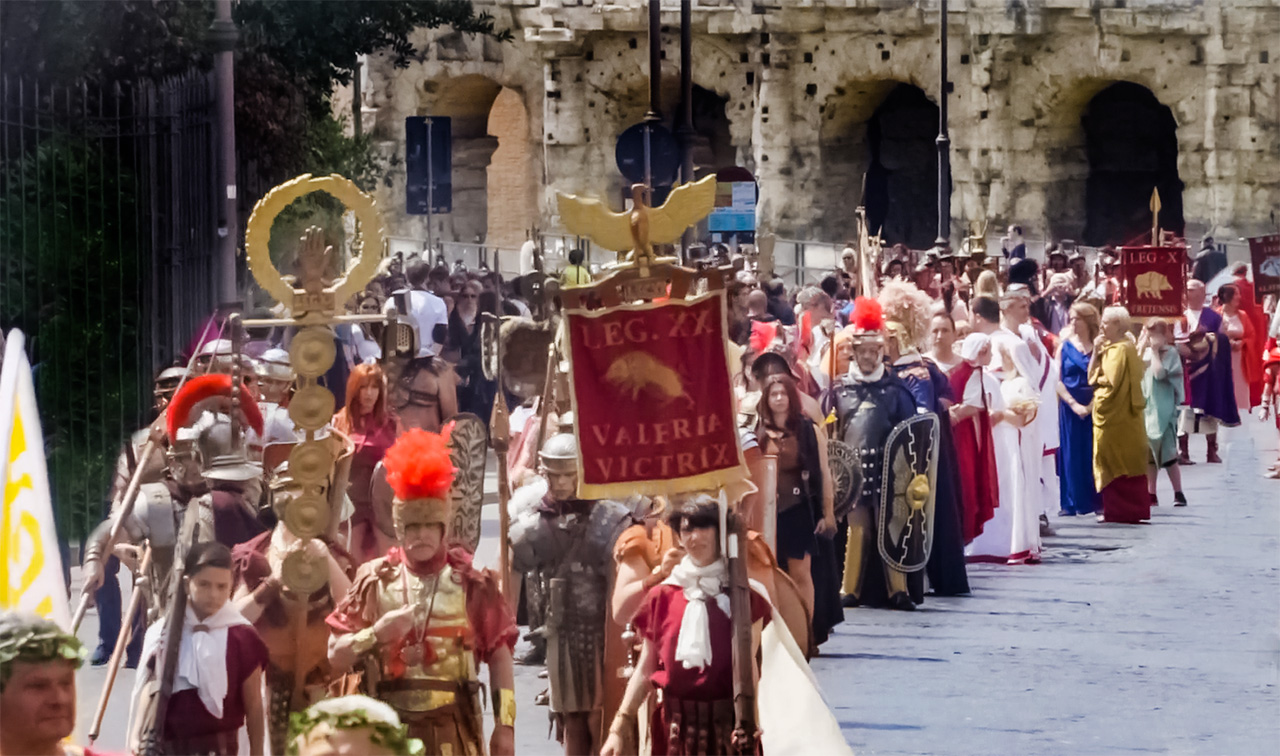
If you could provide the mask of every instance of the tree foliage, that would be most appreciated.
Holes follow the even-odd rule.
[[[144,336],[143,317],[163,317],[164,313],[144,313],[136,287],[151,271],[143,270],[136,251],[148,249],[146,194],[114,153],[70,136],[101,128],[109,142],[111,125],[86,124],[88,113],[53,110],[46,102],[25,101],[23,108],[43,114],[5,121],[6,143],[5,162],[0,173],[0,327],[22,327],[30,340],[54,486],[64,534],[82,534],[95,520],[119,444],[143,414],[147,369],[135,346]],[[461,0],[238,0],[233,11],[237,26],[235,103],[241,202],[248,207],[274,184],[300,173],[341,173],[370,189],[382,170],[367,137],[347,137],[328,100],[335,85],[350,83],[359,55],[389,49],[400,67],[421,56],[411,41],[415,28],[449,26],[459,31],[508,38],[489,17]],[[214,16],[213,0],[0,0],[0,73],[12,84],[15,77],[66,87],[87,82],[86,91],[109,92],[113,85],[211,70],[214,58],[210,29]],[[316,218],[340,226],[341,210],[329,197],[311,196],[284,218],[284,233]],[[125,125],[135,113],[114,119]]]
[[[492,15],[477,12],[467,0],[241,0],[232,7],[240,37],[236,47],[236,96],[237,150],[245,177],[254,176],[264,188],[301,172],[314,171],[310,164],[323,144],[309,143],[317,122],[332,118],[328,100],[335,86],[350,83],[359,55],[388,50],[401,68],[422,55],[410,39],[415,29],[449,26],[458,31],[508,40],[511,32],[497,29]],[[58,84],[83,79],[103,83],[179,75],[192,69],[209,70],[214,59],[209,30],[214,17],[214,2],[207,0],[6,0],[0,3],[0,70]]]
[[[125,291],[139,284],[138,258],[128,251],[139,246],[135,180],[112,152],[76,139],[52,138],[0,169],[0,250],[0,323],[24,330],[33,364],[53,491],[63,532],[80,535],[95,523],[121,441],[139,416],[139,384],[144,381],[134,341],[140,332],[141,307],[136,291]]]

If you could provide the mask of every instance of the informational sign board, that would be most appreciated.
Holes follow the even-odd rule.
[[[665,494],[698,489],[713,489],[742,479],[745,474],[736,428],[736,407],[727,358],[725,297],[722,289],[690,300],[667,300],[596,310],[566,311],[575,427],[579,445],[579,496],[586,499]]]
[[[1261,304],[1266,294],[1280,294],[1280,234],[1249,238],[1248,240],[1251,254],[1253,279],[1256,303]]]
[[[1170,247],[1137,246],[1120,248],[1123,292],[1122,300],[1132,316],[1136,318],[1162,317],[1173,318],[1182,317],[1184,310],[1183,298],[1186,287],[1186,249],[1180,246]]]
[[[708,230],[712,232],[754,232],[757,194],[757,187],[755,181],[722,181],[717,183],[716,206],[708,217]]]
[[[412,215],[445,214],[451,212],[451,121],[450,117],[430,116],[414,116],[405,118],[406,150],[406,213]]]

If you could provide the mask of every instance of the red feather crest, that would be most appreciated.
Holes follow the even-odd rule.
[[[884,325],[883,311],[880,303],[875,299],[868,297],[860,297],[855,300],[850,320],[851,324],[861,331],[880,331]]]
[[[769,350],[777,336],[778,323],[774,322],[765,323],[754,320],[751,325],[751,332],[749,340],[749,345],[753,352],[759,354]]]
[[[175,440],[178,430],[186,426],[193,420],[191,416],[197,405],[210,399],[221,397],[227,400],[220,408],[222,412],[228,410],[232,384],[231,376],[224,374],[208,374],[187,380],[172,399],[166,410],[166,426],[170,441]],[[254,430],[260,437],[263,433],[263,418],[254,393],[246,387],[242,387],[240,407],[246,425]]]
[[[446,499],[452,485],[456,471],[451,461],[448,439],[452,426],[451,422],[440,435],[420,429],[412,429],[401,436],[386,452],[383,459],[387,481],[400,501],[428,498],[433,499]]]

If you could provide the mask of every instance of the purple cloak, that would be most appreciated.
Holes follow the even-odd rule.
[[[1234,393],[1230,343],[1222,329],[1223,321],[1221,315],[1206,306],[1201,312],[1197,330],[1215,335],[1215,344],[1204,359],[1196,361],[1187,360],[1186,371],[1190,376],[1208,361],[1209,368],[1189,379],[1189,406],[1216,419],[1223,425],[1235,426],[1241,423]]]

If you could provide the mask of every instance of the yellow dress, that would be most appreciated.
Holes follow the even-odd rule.
[[[1133,341],[1126,340],[1101,346],[1089,368],[1089,381],[1094,387],[1093,411],[1094,437],[1093,443],[1094,453],[1093,468],[1097,490],[1101,491],[1115,479],[1128,476],[1145,476],[1149,454],[1144,415],[1145,402],[1140,383],[1145,371]]]

